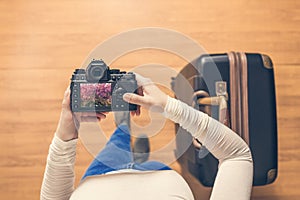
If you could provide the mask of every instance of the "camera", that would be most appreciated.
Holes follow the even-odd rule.
[[[137,109],[137,105],[128,103],[123,100],[123,95],[126,93],[136,93],[137,89],[137,82],[135,78],[135,74],[129,72],[121,71],[118,69],[111,69],[107,66],[103,60],[97,60],[93,59],[85,69],[77,69],[73,72],[71,80],[70,88],[71,92],[70,97],[70,107],[73,112],[98,112],[121,111],[131,111]]]

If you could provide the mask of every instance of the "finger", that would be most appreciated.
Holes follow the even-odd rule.
[[[137,110],[133,111],[130,111],[131,116],[139,116],[140,114],[141,113]]]
[[[130,111],[131,116],[135,116],[136,115],[136,111]]]
[[[144,88],[140,87],[137,89],[137,94],[141,96],[144,96],[143,89]]]
[[[139,116],[140,114],[140,105],[135,105],[137,106],[136,110],[130,111],[131,115],[132,116],[136,116],[134,115]]]
[[[140,105],[137,105],[137,109],[135,113],[137,115],[135,116],[140,116],[141,110],[140,109]]]
[[[69,87],[65,90],[64,94],[64,98],[62,104],[63,108],[71,109],[70,108],[70,88]]]
[[[142,96],[131,93],[125,93],[123,96],[124,101],[134,104],[140,105],[144,104],[144,100]]]
[[[87,117],[81,116],[81,122],[98,122],[98,118],[96,117]]]
[[[96,113],[94,112],[82,112],[81,111],[80,116],[85,117],[96,117]]]
[[[103,113],[99,112],[83,112],[79,115],[82,117],[95,117],[93,118],[97,117],[101,119],[105,119],[106,117],[107,116]]]
[[[109,112],[98,112],[96,113],[101,113],[105,115],[109,114]]]
[[[106,117],[106,115],[102,113],[96,113],[97,118],[101,119],[105,119]]]

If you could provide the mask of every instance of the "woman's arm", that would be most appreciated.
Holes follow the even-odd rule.
[[[77,139],[71,140],[67,142],[63,141],[56,135],[55,135],[50,146],[47,161],[44,177],[41,189],[40,200],[68,200],[70,197],[74,189],[74,166],[76,153],[76,149]]]
[[[80,122],[89,121],[95,121],[100,120],[106,118],[105,113],[76,113],[76,117],[70,109],[70,92],[69,87],[65,92],[64,98],[62,104],[62,109],[59,122],[57,128],[56,132],[49,149],[49,153],[47,158],[47,162],[42,185],[41,189],[40,198],[42,200],[67,200],[71,195],[74,189],[74,167],[76,152],[76,147]]]
[[[124,95],[123,97],[125,101],[137,104],[149,109],[163,113],[166,117],[179,124],[187,130],[205,146],[219,161],[219,169],[211,197],[212,200],[218,200],[222,199],[226,200],[230,199],[235,200],[246,200],[250,199],[253,175],[253,166],[251,153],[249,148],[245,142],[235,133],[231,129],[211,118],[206,114],[195,109],[182,102],[168,96],[158,89],[152,81],[137,74],[138,85],[142,88],[142,92],[138,95],[130,93]]]
[[[206,114],[194,109],[186,104],[172,98],[168,97],[167,103],[165,107],[164,115],[168,118],[179,124],[187,130],[205,146],[219,161],[219,170],[214,185],[211,197],[212,200],[218,200],[222,199],[227,200],[229,199],[246,200],[250,199],[253,175],[253,166],[251,153],[247,144],[234,132],[226,126],[211,118]]]

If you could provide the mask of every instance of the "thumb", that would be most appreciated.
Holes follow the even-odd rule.
[[[62,102],[62,107],[68,109],[70,109],[70,88],[68,87],[65,92],[64,94],[64,98]]]
[[[143,96],[137,95],[138,94],[129,93],[125,93],[123,96],[124,101],[134,104],[140,105],[144,104],[144,100]]]

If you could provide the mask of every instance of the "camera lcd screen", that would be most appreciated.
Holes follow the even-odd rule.
[[[80,93],[81,107],[86,108],[91,108],[95,107],[95,105],[102,107],[104,107],[111,106],[112,102],[112,95],[111,97],[112,89],[112,84],[110,83],[83,83],[81,84],[80,85]]]

